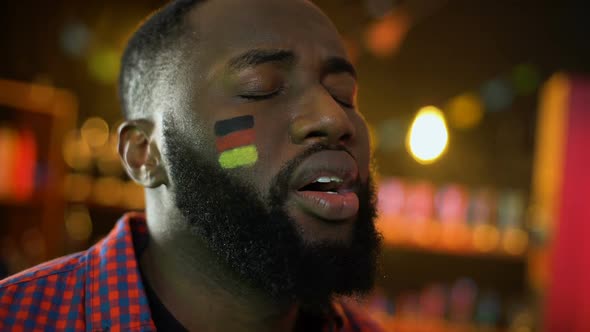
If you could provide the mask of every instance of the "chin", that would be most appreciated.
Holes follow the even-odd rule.
[[[346,219],[348,220],[324,220],[314,216],[298,211],[294,213],[289,213],[292,223],[293,221],[304,243],[309,244],[342,244],[347,245],[351,243],[354,237],[355,225],[357,221],[357,217]]]

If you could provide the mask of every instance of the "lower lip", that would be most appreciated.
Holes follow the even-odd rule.
[[[295,195],[297,203],[302,209],[322,219],[331,221],[346,220],[353,218],[357,215],[359,207],[359,199],[356,193],[352,192],[331,194],[325,192],[311,191],[297,191]]]

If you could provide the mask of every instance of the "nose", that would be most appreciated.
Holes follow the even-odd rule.
[[[348,145],[355,138],[355,129],[352,121],[348,113],[353,111],[348,111],[335,100],[324,88],[320,86],[308,93],[303,102],[298,108],[290,126],[290,135],[291,139],[294,144],[303,144],[326,143],[332,145]]]

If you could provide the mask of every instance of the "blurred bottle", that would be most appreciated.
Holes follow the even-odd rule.
[[[378,196],[378,206],[381,217],[385,219],[398,219],[402,217],[402,214],[404,205],[406,188],[402,180],[395,178],[388,178],[380,182]]]
[[[524,196],[520,191],[512,190],[505,190],[500,195],[498,199],[497,213],[498,225],[502,231],[509,228],[521,228],[524,224],[525,202]]]
[[[382,181],[379,186],[378,199],[378,209],[379,213],[378,226],[386,241],[390,243],[396,243],[403,242],[405,235],[402,228],[403,220],[403,212],[406,196],[406,185],[402,180],[395,178],[387,178]]]
[[[468,249],[471,244],[471,234],[468,228],[467,222],[468,200],[467,190],[463,186],[452,184],[451,185],[443,186],[438,192],[435,199],[436,205],[436,214],[442,225],[442,243],[446,248],[454,250],[463,250]]]
[[[5,126],[0,126],[0,160],[3,162],[0,162],[0,199],[6,199],[12,196],[14,184],[12,175],[14,172],[14,155],[17,148],[17,132],[12,128]]]
[[[451,288],[449,300],[449,317],[452,322],[465,323],[471,322],[474,315],[475,305],[478,289],[476,283],[471,279],[467,278],[463,278],[456,281]]]
[[[410,238],[413,243],[422,246],[430,246],[434,240],[433,236],[428,232],[432,230],[432,224],[434,217],[434,198],[435,188],[432,183],[425,181],[421,181],[411,185],[406,193],[406,197],[404,209],[404,214],[406,222],[406,232],[410,233]]]
[[[16,201],[25,201],[30,200],[34,192],[37,159],[37,145],[34,133],[29,129],[21,129],[18,135],[17,146],[13,158],[15,166],[13,172],[13,179],[14,183],[13,188],[13,196]]]
[[[7,126],[1,126],[0,131],[0,170],[0,198],[8,199],[22,202],[29,200],[32,196],[35,189],[35,182],[37,163],[37,143],[33,131],[29,129],[16,130]]]
[[[465,224],[467,219],[468,199],[466,191],[462,186],[453,184],[442,187],[438,192],[436,196],[436,209],[438,220],[447,225],[452,225]]]
[[[482,294],[478,302],[475,316],[475,320],[478,325],[497,327],[499,324],[501,316],[501,311],[502,311],[500,298],[496,292],[488,290]]]
[[[481,188],[471,192],[469,199],[468,215],[467,220],[471,226],[476,226],[482,224],[493,224],[496,218],[495,215],[496,210],[495,195],[492,190],[485,188]]]
[[[420,295],[420,311],[422,315],[431,319],[439,320],[443,320],[445,316],[447,310],[446,306],[447,292],[446,288],[442,284],[434,283],[424,288]]]

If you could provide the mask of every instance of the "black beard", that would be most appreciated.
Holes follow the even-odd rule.
[[[296,225],[285,209],[289,178],[295,168],[310,155],[326,149],[324,145],[315,145],[285,165],[272,181],[269,193],[262,199],[255,189],[224,171],[217,165],[207,161],[174,127],[170,122],[165,122],[164,134],[171,178],[171,189],[174,193],[176,205],[190,224],[193,232],[205,241],[220,263],[224,264],[237,274],[239,279],[265,292],[278,301],[291,300],[299,301],[304,305],[316,307],[328,304],[334,295],[362,295],[373,288],[381,239],[373,224],[376,216],[374,188],[371,180],[361,185],[359,196],[360,206],[351,244],[327,242],[306,245]]]

